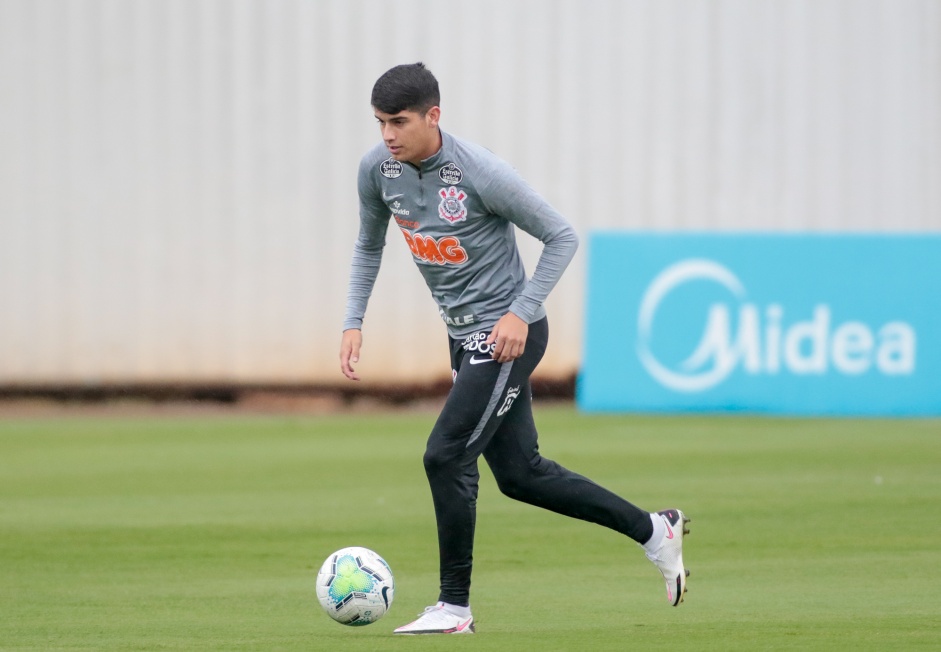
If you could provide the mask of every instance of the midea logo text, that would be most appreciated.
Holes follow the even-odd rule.
[[[739,366],[749,375],[774,375],[785,371],[798,375],[823,375],[831,369],[844,375],[858,375],[873,371],[889,376],[910,374],[915,370],[916,334],[912,325],[902,321],[891,321],[876,328],[857,320],[831,325],[831,309],[826,303],[816,304],[810,317],[785,327],[784,309],[780,304],[770,303],[762,309],[756,304],[747,302],[744,285],[731,271],[716,262],[705,259],[687,259],[670,266],[655,278],[646,291],[641,302],[638,321],[638,355],[644,367],[663,387],[682,392],[700,392],[716,386]],[[702,339],[689,357],[674,369],[662,364],[651,351],[652,328],[658,307],[671,291],[684,283],[703,280],[716,283],[727,289],[738,301],[738,332],[732,333],[731,306],[716,302],[709,307]]]

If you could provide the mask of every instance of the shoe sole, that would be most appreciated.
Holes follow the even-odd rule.
[[[683,602],[687,591],[686,580],[690,576],[690,572],[683,563],[684,572],[676,577],[676,592],[677,598],[671,605],[675,607],[678,606]],[[683,540],[689,534],[689,530],[687,524],[691,522],[691,519],[685,515],[681,510],[675,510],[678,511],[682,521],[681,534]],[[680,558],[682,562],[682,552]]]
[[[472,634],[476,631],[473,619],[469,624],[446,630],[435,630],[413,631],[402,631],[394,630],[392,634],[399,635],[423,635],[446,634]]]

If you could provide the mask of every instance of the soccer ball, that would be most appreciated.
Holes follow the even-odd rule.
[[[319,602],[328,615],[341,624],[353,626],[368,625],[380,619],[388,610],[392,604],[394,592],[394,579],[391,569],[384,559],[372,550],[361,547],[347,547],[334,552],[324,562],[317,576],[316,589]]]

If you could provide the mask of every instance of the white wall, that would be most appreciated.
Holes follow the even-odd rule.
[[[340,382],[337,354],[350,249],[357,227],[355,172],[359,156],[379,137],[367,102],[374,79],[394,64],[423,60],[441,81],[444,129],[484,144],[510,161],[574,223],[585,240],[592,229],[935,231],[941,229],[941,0],[481,0],[469,3],[416,0],[0,0],[0,384],[164,382]],[[448,376],[444,328],[404,245],[392,231],[385,262],[367,318],[361,374],[374,382]],[[572,373],[580,361],[585,247],[548,303],[553,338],[541,372],[548,376]],[[524,243],[526,259],[533,263],[539,247]]]

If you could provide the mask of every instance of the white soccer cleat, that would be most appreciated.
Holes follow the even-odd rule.
[[[450,612],[441,603],[433,606],[426,607],[423,613],[415,621],[394,630],[394,634],[416,635],[421,634],[473,634],[475,630],[473,615],[469,615],[465,618]]]
[[[677,606],[683,601],[686,590],[686,582],[689,572],[683,565],[682,548],[684,535],[690,533],[685,525],[691,521],[679,509],[668,509],[656,513],[664,520],[666,529],[659,548],[654,553],[646,552],[647,558],[655,564],[660,571],[666,583],[667,599],[671,606]]]

